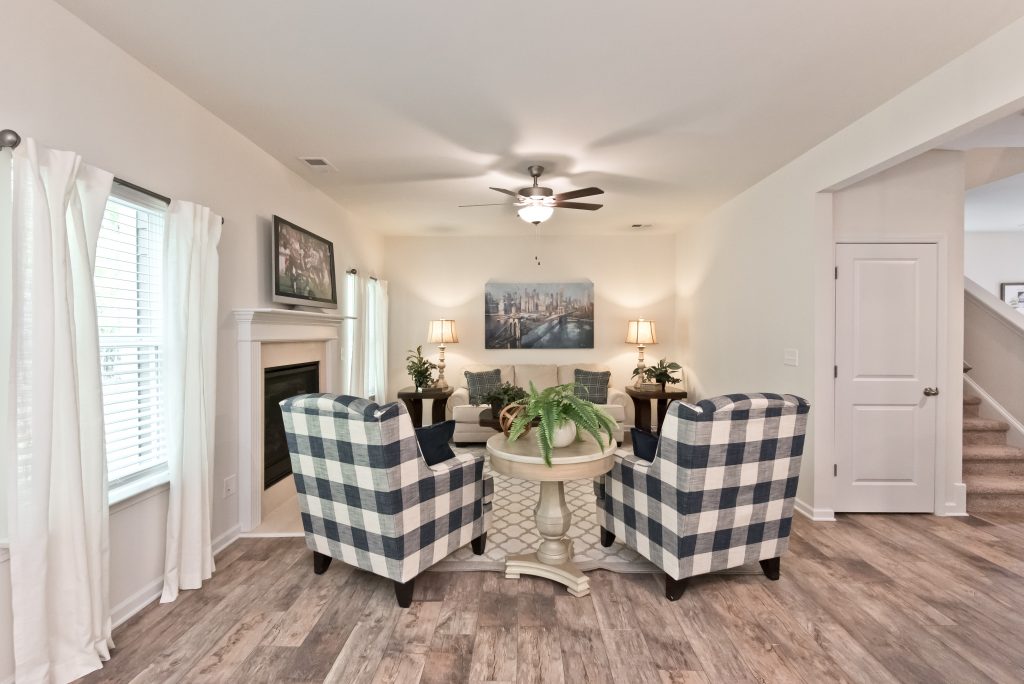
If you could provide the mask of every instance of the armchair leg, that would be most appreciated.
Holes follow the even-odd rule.
[[[770,559],[760,560],[759,563],[765,575],[769,580],[776,581],[780,578],[780,557],[776,557]]]
[[[602,527],[600,530],[600,542],[602,546],[606,548],[611,546],[615,540],[615,534],[608,530]]]
[[[487,538],[487,533],[485,532],[471,541],[472,550],[475,555],[483,555],[485,551]]]
[[[314,573],[318,575],[322,574],[327,570],[331,563],[333,557],[313,551]]]
[[[683,578],[677,580],[666,574],[665,587],[665,592],[666,598],[670,601],[676,601],[681,598],[685,591],[689,578]]]
[[[394,588],[398,604],[403,608],[408,608],[411,604],[413,595],[415,578],[404,583],[394,581]]]

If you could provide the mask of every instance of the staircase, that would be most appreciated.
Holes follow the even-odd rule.
[[[980,399],[976,397],[964,397],[963,438],[963,475],[967,488],[967,510],[971,513],[998,512],[1024,512],[1024,450],[1007,444],[1006,438],[1009,427],[1005,422],[981,418],[979,414]]]

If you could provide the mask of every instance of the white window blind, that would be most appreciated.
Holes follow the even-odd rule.
[[[151,475],[166,466],[166,455],[160,370],[162,354],[162,253],[167,206],[159,200],[115,182],[107,203],[97,245],[95,280],[98,316],[108,477],[111,489]]]

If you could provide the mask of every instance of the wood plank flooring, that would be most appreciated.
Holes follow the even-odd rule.
[[[412,608],[397,607],[390,582],[335,562],[323,576],[313,575],[311,555],[301,539],[246,539],[235,542],[218,557],[215,577],[201,590],[182,593],[176,604],[153,604],[115,631],[113,658],[84,682],[552,682],[706,683],[711,682],[1024,682],[1024,516],[986,514],[985,518],[943,518],[921,515],[844,515],[835,523],[812,523],[797,516],[790,551],[783,559],[780,582],[753,575],[695,577],[680,602],[665,601],[661,576],[592,572],[592,595],[578,600],[553,583],[532,577],[506,581],[499,573],[427,573],[418,579]]]

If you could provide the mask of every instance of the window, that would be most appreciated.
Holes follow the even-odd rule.
[[[152,476],[166,469],[166,437],[164,433],[162,384],[159,377],[162,357],[162,248],[167,206],[161,201],[116,182],[107,202],[98,240],[94,281],[96,290],[108,477],[111,490]]]

